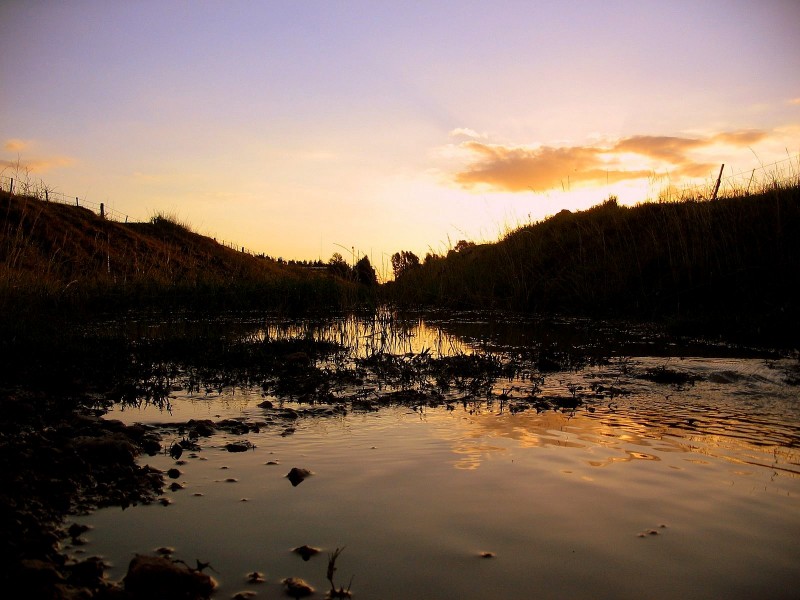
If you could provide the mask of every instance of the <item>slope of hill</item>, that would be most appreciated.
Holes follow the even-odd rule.
[[[321,273],[316,273],[236,251],[167,218],[157,217],[146,223],[120,223],[104,219],[87,209],[0,192],[0,301],[6,309],[10,304],[64,305],[83,308],[167,305],[195,308],[245,308],[249,307],[290,308],[338,306],[352,298],[356,286]]]
[[[613,199],[581,213],[562,212],[547,220],[512,231],[497,243],[465,247],[444,257],[429,257],[422,265],[407,270],[389,287],[390,295],[401,304],[504,308],[530,312],[551,312],[605,316],[633,316],[651,319],[676,319],[715,329],[738,329],[756,334],[770,332],[799,339],[800,308],[795,284],[800,273],[800,187],[793,185],[750,196],[704,201],[648,203],[623,208]]]

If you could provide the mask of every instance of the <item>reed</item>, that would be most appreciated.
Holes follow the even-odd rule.
[[[492,244],[485,244],[443,256],[431,257],[418,267],[404,273],[385,289],[388,298],[401,305],[428,305],[507,309],[541,313],[568,313],[602,317],[621,316],[665,320],[757,334],[797,335],[800,311],[792,283],[800,271],[800,180],[797,175],[768,182],[755,193],[729,189],[725,197],[711,201],[690,197],[671,197],[630,207],[621,206],[613,197],[590,209],[576,213],[564,211],[544,221],[517,228]]]

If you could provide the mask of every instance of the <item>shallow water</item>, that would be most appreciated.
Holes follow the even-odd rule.
[[[250,590],[259,598],[286,598],[281,579],[301,576],[325,596],[327,554],[342,547],[335,584],[351,587],[355,598],[712,598],[795,597],[800,543],[800,419],[796,388],[787,384],[785,373],[797,360],[767,360],[751,352],[705,349],[697,355],[674,356],[662,345],[650,354],[632,355],[619,348],[603,361],[590,361],[579,368],[494,382],[491,396],[478,400],[453,391],[439,407],[399,406],[271,422],[268,411],[255,406],[264,399],[261,390],[231,388],[208,394],[175,390],[168,412],[151,405],[115,407],[106,418],[165,425],[199,418],[216,420],[232,417],[266,424],[242,437],[224,432],[200,440],[200,451],[184,453],[179,481],[185,488],[165,495],[173,504],[102,510],[75,520],[91,525],[87,545],[69,550],[77,556],[101,555],[114,565],[109,576],[121,579],[132,556],[170,545],[185,562],[210,561],[219,584],[217,599]],[[400,339],[414,353],[438,344],[437,353],[489,346],[525,352],[532,340],[504,340],[496,325],[472,321],[462,325],[473,333],[458,336],[459,323],[413,322]],[[531,396],[558,398],[580,397],[583,403],[574,410],[536,410],[528,401]],[[642,376],[662,367],[691,377],[679,384],[656,383]],[[292,467],[308,468],[314,474],[294,488],[285,476]],[[162,453],[141,460],[165,471],[177,462]],[[306,562],[290,550],[305,544],[324,550]],[[226,451],[225,444],[245,438],[256,447],[240,454]],[[266,573],[266,583],[248,584],[246,575],[254,570]],[[182,435],[166,425],[165,442],[177,441]],[[282,400],[281,406],[304,410],[308,405]],[[636,350],[652,346],[638,337]]]

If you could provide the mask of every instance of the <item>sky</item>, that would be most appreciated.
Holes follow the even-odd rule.
[[[579,210],[600,203],[613,193],[626,205],[657,198],[662,188],[712,184],[724,162],[726,177],[748,177],[753,169],[800,154],[800,4],[797,0],[543,1],[211,1],[1,0],[0,5],[0,175],[32,178],[57,191],[100,203],[139,222],[159,213],[173,215],[197,231],[277,258],[326,261],[337,251],[349,261],[366,254],[383,277],[391,273],[390,256],[397,251],[444,253],[461,239],[492,242],[514,227],[566,210]]]

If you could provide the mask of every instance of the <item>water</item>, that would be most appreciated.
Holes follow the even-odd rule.
[[[220,585],[215,597],[228,598],[241,591],[255,592],[257,598],[286,598],[281,579],[301,576],[325,596],[327,555],[343,546],[334,583],[351,587],[355,598],[712,598],[795,598],[800,549],[800,412],[796,388],[787,384],[786,370],[796,368],[796,359],[769,360],[752,352],[705,346],[694,355],[680,355],[688,346],[655,345],[639,331],[624,343],[606,344],[604,360],[584,360],[580,367],[539,374],[520,368],[515,378],[493,380],[490,396],[476,397],[451,388],[437,407],[400,405],[284,420],[257,406],[266,396],[258,387],[231,387],[211,394],[174,390],[169,412],[150,405],[115,407],[106,418],[163,425],[167,442],[182,437],[170,424],[194,418],[236,418],[263,426],[242,436],[224,432],[200,440],[200,451],[184,453],[178,480],[185,488],[165,494],[173,504],[102,510],[75,520],[91,525],[88,544],[70,551],[102,556],[112,563],[111,578],[122,578],[132,555],[170,545],[185,562],[210,561]],[[543,343],[539,325],[480,323],[473,317],[464,322],[416,320],[392,340],[410,354],[433,348],[435,353],[493,350],[522,355]],[[565,347],[549,336],[547,348],[597,349],[586,327],[562,324],[570,333]],[[582,400],[575,410],[536,409],[530,397]],[[365,355],[375,350],[374,339],[350,322],[348,338]],[[678,383],[660,383],[644,377],[661,369],[686,376]],[[313,474],[294,488],[285,476],[292,467],[308,468]],[[164,454],[141,460],[164,471],[176,465],[174,459]],[[306,563],[291,549],[305,544],[323,549]],[[256,447],[244,453],[228,453],[224,444],[245,439]],[[267,395],[277,406],[306,410],[309,405]],[[247,573],[264,572],[266,583],[248,584]]]

